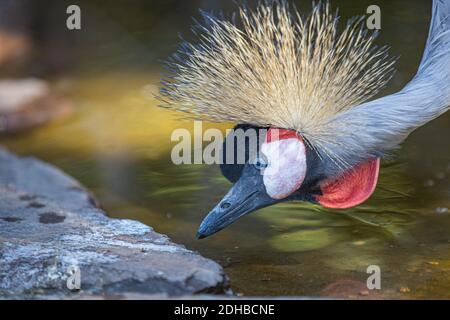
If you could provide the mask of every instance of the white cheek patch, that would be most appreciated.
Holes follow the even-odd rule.
[[[302,141],[298,139],[285,139],[262,144],[261,150],[268,162],[268,166],[263,173],[263,180],[267,193],[271,198],[280,200],[289,196],[300,188],[305,178],[307,168],[305,147]]]

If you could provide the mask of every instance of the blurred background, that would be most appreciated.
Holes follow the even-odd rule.
[[[179,37],[191,39],[192,17],[199,19],[199,10],[230,13],[237,8],[233,0],[168,0],[64,1],[0,0],[0,144],[21,155],[31,155],[52,163],[76,178],[93,191],[106,211],[113,217],[137,219],[168,235],[175,241],[218,261],[230,276],[233,290],[242,295],[282,295],[330,296],[348,298],[450,298],[450,151],[447,139],[450,133],[450,115],[446,115],[415,132],[400,151],[384,163],[379,186],[374,197],[361,207],[344,211],[330,211],[307,204],[286,204],[257,212],[213,238],[200,242],[195,239],[196,230],[202,218],[223,195],[230,186],[220,175],[218,168],[209,166],[174,166],[170,159],[172,130],[182,127],[192,130],[193,123],[178,121],[176,115],[158,108],[154,97],[162,71],[161,62],[178,49]],[[382,94],[392,93],[407,83],[417,70],[426,40],[431,12],[431,1],[331,0],[332,7],[338,8],[343,21],[355,15],[363,15],[369,5],[378,4],[382,11],[382,28],[378,43],[391,46],[391,53],[399,58],[396,76]],[[380,265],[382,272],[382,292],[366,292],[366,270],[369,265]],[[81,7],[81,30],[67,30],[67,7],[73,3]],[[304,14],[310,11],[311,1],[293,1]],[[220,127],[225,130],[233,124],[225,124]]]

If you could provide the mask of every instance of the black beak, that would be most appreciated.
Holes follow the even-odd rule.
[[[266,192],[263,184],[261,175],[257,174],[253,176],[245,175],[237,182],[223,199],[208,215],[204,220],[199,228],[197,235],[197,239],[203,239],[212,235],[220,231],[230,225],[243,216],[248,214],[258,209],[266,207],[279,202],[269,197]]]

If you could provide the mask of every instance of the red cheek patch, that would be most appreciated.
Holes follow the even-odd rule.
[[[276,129],[273,128],[269,129],[266,136],[266,140],[265,142],[267,143],[289,139],[294,139],[303,140],[297,133],[296,131],[292,130],[280,129]]]
[[[380,165],[380,159],[374,159],[361,164],[354,168],[345,172],[345,173],[338,178],[334,180],[327,181],[321,185],[322,195],[315,198],[323,207],[337,209],[348,209],[359,205],[369,199],[375,190],[378,180]]]

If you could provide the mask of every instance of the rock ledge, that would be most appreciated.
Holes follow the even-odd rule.
[[[70,277],[69,268],[80,269],[81,292],[84,296],[95,295],[119,295],[124,292],[128,293],[176,296],[203,293],[226,293],[228,279],[218,264],[172,242],[165,236],[154,232],[152,228],[136,221],[112,219],[107,217],[97,206],[95,200],[78,182],[51,166],[30,158],[19,158],[0,148],[0,297],[13,298],[32,297],[69,298],[77,293],[68,289],[67,282]]]

